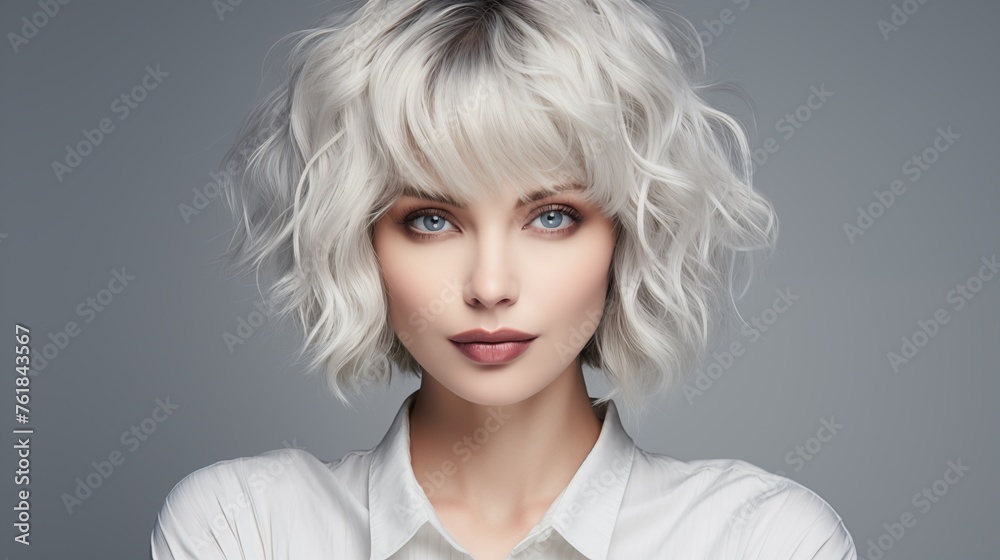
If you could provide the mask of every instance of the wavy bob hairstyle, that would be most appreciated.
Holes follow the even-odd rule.
[[[274,269],[269,302],[278,318],[295,315],[306,337],[299,358],[308,353],[310,369],[326,372],[329,389],[349,407],[345,393],[376,381],[390,384],[393,363],[401,372],[424,373],[389,325],[387,296],[371,241],[374,224],[402,192],[466,201],[512,188],[519,195],[573,181],[615,221],[617,238],[604,316],[578,359],[608,375],[612,390],[600,403],[620,394],[630,407],[659,390],[674,386],[698,363],[726,311],[735,310],[733,286],[757,251],[773,248],[778,225],[771,205],[751,187],[752,164],[746,135],[734,118],[709,106],[696,80],[706,63],[695,27],[673,11],[662,15],[635,0],[371,0],[353,11],[333,15],[316,28],[295,33],[285,79],[249,114],[222,166],[236,171],[221,188],[237,222],[226,256],[230,269]]]

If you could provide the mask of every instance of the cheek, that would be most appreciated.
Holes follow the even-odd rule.
[[[377,232],[374,241],[374,246],[386,288],[391,322],[397,331],[415,331],[415,321],[427,315],[426,310],[435,305],[435,298],[439,298],[448,270],[445,262],[438,262],[436,256],[431,252],[413,251],[413,245],[399,233],[389,231]]]
[[[613,240],[602,234],[589,236],[580,243],[565,244],[557,254],[553,254],[544,267],[545,274],[536,276],[537,281],[532,290],[537,296],[532,299],[537,302],[534,312],[540,324],[546,326],[548,338],[545,345],[540,346],[539,362],[545,371],[560,372],[576,357],[599,325],[606,300],[607,280],[614,247]]]
[[[555,258],[547,259],[547,265],[541,268],[545,273],[537,277],[541,279],[539,287],[541,301],[550,302],[552,310],[561,316],[569,318],[580,317],[602,309],[606,293],[608,276],[614,244],[602,231],[561,248]]]

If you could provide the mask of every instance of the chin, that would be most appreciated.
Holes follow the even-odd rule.
[[[505,406],[512,405],[525,401],[540,392],[547,385],[516,378],[513,372],[491,371],[469,371],[467,377],[460,380],[439,380],[455,395],[471,403],[484,406]]]

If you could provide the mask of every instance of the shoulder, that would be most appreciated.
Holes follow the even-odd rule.
[[[841,518],[825,500],[807,487],[786,477],[769,472],[751,463],[735,459],[712,459],[683,461],[667,456],[638,450],[636,468],[640,479],[663,491],[648,495],[682,507],[693,519],[703,515],[706,521],[712,519],[729,543],[732,557],[738,558],[804,560],[855,560],[857,556],[854,543]]]
[[[263,497],[272,494],[282,494],[289,491],[294,492],[304,477],[313,476],[321,472],[326,466],[314,456],[304,450],[293,448],[283,448],[266,452],[259,455],[220,461],[192,472],[179,481],[167,496],[165,505],[179,506],[186,509],[205,508],[210,510],[225,504],[218,501],[222,498],[231,498],[242,503],[252,494]]]
[[[366,452],[352,452],[336,462],[324,462],[303,449],[283,448],[252,456],[220,461],[192,472],[179,481],[167,495],[156,519],[151,538],[152,560],[200,558],[242,558],[250,546],[264,547],[276,537],[274,533],[292,529],[304,509],[346,517],[360,515],[365,508],[359,485],[367,495],[367,471],[362,465]],[[366,484],[358,484],[361,477]]]
[[[667,455],[653,453],[637,448],[633,472],[643,486],[655,490],[649,494],[651,499],[669,492],[671,501],[675,501],[680,497],[692,500],[723,500],[734,512],[746,506],[756,498],[776,487],[793,481],[767,471],[751,463],[736,459],[704,459],[683,461]]]

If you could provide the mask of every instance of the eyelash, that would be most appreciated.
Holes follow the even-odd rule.
[[[574,222],[568,227],[549,231],[542,234],[548,236],[563,236],[576,229],[584,220],[582,214],[572,207],[560,204],[549,204],[537,210],[530,219],[529,223],[548,212],[555,211],[568,215]],[[425,208],[407,212],[402,219],[395,221],[404,228],[407,234],[416,239],[431,239],[442,235],[438,233],[427,233],[414,230],[409,223],[420,217],[432,215],[451,221],[447,213],[435,208]]]

